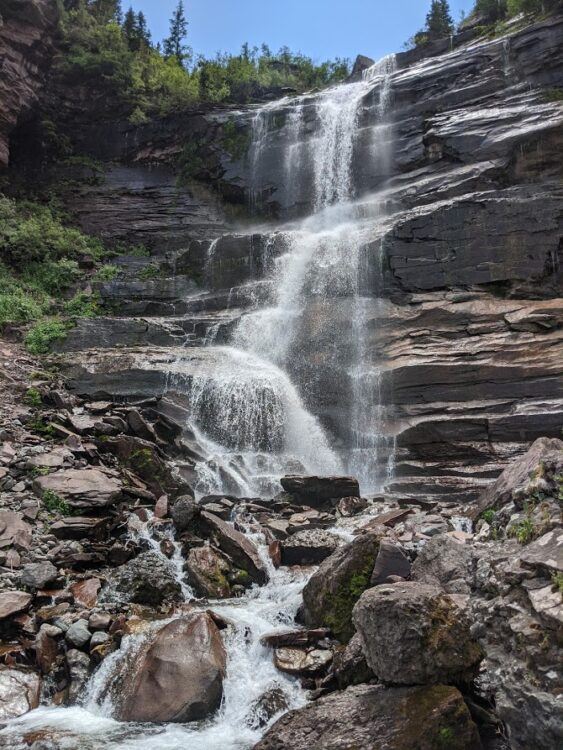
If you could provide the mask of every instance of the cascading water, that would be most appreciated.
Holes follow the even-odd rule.
[[[187,393],[192,413],[192,431],[203,456],[196,463],[197,493],[227,492],[245,496],[274,494],[284,472],[336,473],[346,469],[360,478],[364,491],[383,486],[393,466],[393,440],[381,434],[385,419],[382,370],[373,356],[371,337],[377,320],[379,302],[363,288],[368,251],[382,234],[386,208],[380,195],[359,197],[353,170],[359,136],[378,147],[367,149],[374,170],[385,174],[390,159],[391,125],[385,121],[391,98],[392,57],[366,71],[362,81],[266,106],[255,114],[249,162],[257,185],[263,184],[270,138],[284,132],[283,165],[286,198],[303,209],[303,194],[308,190],[312,216],[277,229],[266,243],[270,296],[256,295],[254,306],[242,316],[227,346],[215,346],[217,329],[208,335],[200,367],[187,365],[187,348],[172,365],[168,387]],[[224,634],[228,662],[222,705],[216,713],[203,722],[181,725],[127,724],[114,719],[119,692],[131,677],[139,651],[167,621],[152,622],[142,632],[125,637],[119,650],[108,656],[91,678],[79,706],[38,708],[0,730],[0,742],[15,750],[27,748],[26,733],[47,730],[61,749],[79,747],[88,750],[249,750],[276,717],[260,717],[260,700],[271,690],[281,696],[280,711],[297,708],[307,701],[299,682],[275,669],[271,653],[260,641],[262,635],[293,626],[307,574],[285,568],[273,569],[264,539],[249,531],[269,572],[268,584],[251,588],[242,598],[204,604],[231,623]],[[146,522],[132,520],[134,538],[160,553],[159,525],[150,515]],[[194,596],[184,580],[182,556],[170,530],[163,531],[174,552],[166,561],[180,582],[186,602]],[[211,267],[219,248],[216,241],[210,245],[208,261]],[[258,207],[265,191],[254,190],[251,202]],[[348,541],[353,530],[344,526],[336,532]]]
[[[351,472],[358,476],[365,491],[378,491],[393,473],[394,440],[381,434],[386,415],[382,403],[382,372],[366,343],[378,309],[377,298],[362,291],[366,249],[377,236],[385,207],[377,194],[360,206],[353,202],[357,192],[353,174],[359,139],[367,140],[373,171],[388,174],[393,130],[386,118],[391,102],[395,59],[391,55],[364,72],[362,80],[321,92],[266,105],[252,116],[252,142],[248,158],[252,186],[251,203],[256,209],[267,190],[267,175],[273,147],[283,159],[285,201],[301,203],[304,184],[311,187],[310,216],[272,231],[265,246],[270,291],[265,301],[262,295],[234,329],[228,347],[216,348],[213,367],[186,381],[194,425],[212,450],[209,458],[198,465],[197,491],[271,495],[277,491],[279,476],[286,472],[319,473]],[[327,414],[326,395],[333,388],[339,414]],[[214,242],[208,258],[211,269],[217,248]],[[236,475],[244,478],[237,487]],[[274,254],[273,247],[284,249]]]

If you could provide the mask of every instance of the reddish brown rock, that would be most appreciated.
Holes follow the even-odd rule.
[[[70,590],[73,594],[75,603],[86,608],[91,609],[96,605],[101,584],[100,578],[90,578],[70,585]]]
[[[4,619],[13,615],[21,612],[27,608],[31,601],[32,597],[29,593],[22,591],[8,591],[0,593],[0,620]]]
[[[219,630],[209,615],[204,612],[177,619],[162,628],[153,641],[136,660],[136,671],[118,714],[119,720],[150,722],[188,722],[203,719],[219,707],[222,695],[222,686],[226,665],[226,655]]]

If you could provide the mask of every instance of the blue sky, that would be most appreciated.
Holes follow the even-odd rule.
[[[243,42],[247,41],[252,45],[266,42],[274,51],[284,45],[309,55],[318,61],[335,57],[348,57],[352,59],[359,53],[378,58],[388,53],[400,51],[405,40],[422,26],[431,0],[184,0],[189,26],[189,43],[196,53],[212,56],[218,51],[238,52]],[[141,10],[145,13],[155,42],[167,35],[169,18],[178,0],[123,0],[124,10],[131,4],[136,11]],[[469,11],[475,0],[450,0],[452,14],[457,22],[462,10]]]

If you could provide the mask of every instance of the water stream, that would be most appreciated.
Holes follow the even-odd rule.
[[[347,471],[359,476],[364,492],[382,488],[393,472],[393,439],[383,434],[385,411],[382,394],[382,368],[374,359],[370,337],[377,326],[378,302],[364,290],[367,249],[375,246],[386,213],[382,194],[360,201],[352,173],[359,138],[369,138],[374,171],[389,162],[392,126],[386,119],[392,103],[393,58],[386,58],[365,73],[361,81],[311,95],[282,100],[259,109],[254,115],[249,162],[254,184],[260,185],[267,171],[267,159],[272,140],[282,138],[286,196],[300,203],[305,185],[310,194],[310,215],[275,228],[266,244],[269,290],[241,317],[227,345],[216,346],[216,330],[205,339],[208,367],[190,375],[181,358],[191,356],[187,348],[174,365],[169,388],[187,391],[192,410],[192,429],[203,456],[196,466],[198,496],[214,492],[267,497],[278,491],[280,475],[289,472],[332,474]],[[273,568],[264,539],[249,531],[270,574],[266,585],[253,587],[241,598],[203,604],[233,623],[223,632],[228,661],[221,708],[205,722],[161,725],[122,723],[114,718],[122,687],[130,678],[137,654],[165,621],[157,621],[123,639],[120,649],[107,657],[90,679],[78,706],[42,707],[0,729],[0,745],[18,750],[27,747],[21,736],[36,729],[50,731],[59,750],[249,750],[276,717],[260,717],[259,701],[272,689],[282,696],[283,711],[301,706],[308,700],[298,681],[276,670],[271,651],[260,643],[264,634],[292,627],[309,572]],[[180,583],[185,601],[199,606],[184,578],[182,555],[171,530],[149,515],[146,521],[131,517],[130,534],[160,555],[162,537],[172,545],[172,556],[164,558]],[[326,408],[326,391],[334,390],[340,411],[332,415]],[[345,539],[352,538],[350,522],[336,530]],[[252,205],[258,208],[264,192],[257,190],[251,196]],[[219,246],[213,242],[207,262],[212,265]]]

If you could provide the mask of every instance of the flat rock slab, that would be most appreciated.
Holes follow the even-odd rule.
[[[65,517],[51,525],[50,530],[58,539],[76,539],[90,538],[98,540],[102,538],[105,534],[108,526],[108,519],[96,517],[69,516]]]
[[[308,650],[297,648],[285,647],[275,649],[274,660],[275,665],[279,670],[292,675],[313,675],[323,671],[329,666],[333,658],[331,650],[322,649],[312,649]]]
[[[438,685],[430,687],[387,688],[380,685],[359,685],[327,696],[301,709],[291,711],[280,718],[268,731],[262,740],[254,746],[254,750],[364,750],[426,750],[442,748],[449,750],[482,750],[478,732],[460,693],[455,687]]]
[[[524,567],[535,568],[546,571],[550,574],[559,573],[563,573],[563,529],[556,528],[528,545],[520,556],[520,562]]]
[[[20,514],[12,511],[0,511],[0,546],[7,546],[11,544],[27,549],[31,546],[32,534],[31,526],[25,522]]]
[[[13,591],[7,591],[0,593],[0,620],[1,620],[23,611],[29,606],[32,596],[26,592],[15,590]]]
[[[88,468],[86,469],[69,469],[61,470],[49,475],[36,478],[33,484],[33,488],[36,494],[41,497],[48,491],[54,493],[60,497],[69,505],[74,508],[101,508],[111,506],[120,498],[122,490],[122,484],[117,474],[107,469]]]
[[[341,539],[335,535],[320,529],[298,531],[287,539],[281,542],[281,564],[286,565],[313,565],[321,562],[332,554],[343,543]]]
[[[298,497],[301,502],[313,507],[325,503],[347,497],[360,497],[360,492],[358,480],[352,477],[328,477],[308,476],[286,475],[281,480],[281,485],[286,492]]]

